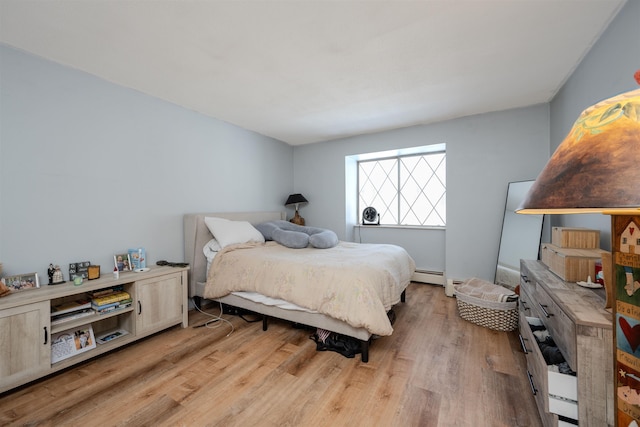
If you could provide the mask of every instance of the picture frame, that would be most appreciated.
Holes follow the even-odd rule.
[[[51,362],[55,363],[76,355],[90,350],[96,348],[96,342],[92,326],[90,325],[85,325],[76,328],[53,334],[51,337]]]
[[[118,271],[132,271],[132,266],[130,257],[128,252],[118,253],[114,254],[114,267],[118,269]]]
[[[40,287],[38,276],[38,274],[34,272],[35,273],[20,274],[22,275],[7,276],[1,279],[5,286],[12,291],[21,291],[35,289]]]

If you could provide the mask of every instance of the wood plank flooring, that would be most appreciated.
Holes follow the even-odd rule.
[[[268,331],[263,332],[261,322],[248,323],[236,316],[225,316],[236,328],[228,337],[230,327],[224,324],[218,328],[192,328],[208,320],[204,313],[190,312],[190,328],[176,327],[0,396],[0,425],[49,426],[436,426],[524,426],[537,427],[541,425],[526,377],[525,362],[516,334],[491,331],[458,318],[455,298],[447,298],[441,286],[411,284],[407,292],[407,302],[394,307],[397,316],[393,336],[377,339],[371,344],[369,364],[331,352],[317,352],[308,330],[294,328],[286,322],[271,319]],[[208,311],[217,314],[218,308],[209,307]]]

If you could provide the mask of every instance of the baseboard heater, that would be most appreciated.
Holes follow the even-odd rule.
[[[436,284],[444,286],[445,284],[445,280],[444,273],[442,272],[426,270],[416,269],[412,277],[412,281],[431,284]]]

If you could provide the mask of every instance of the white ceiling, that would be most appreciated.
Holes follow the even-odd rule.
[[[0,0],[0,41],[4,43],[119,84],[294,145],[317,142],[482,113],[549,102],[627,0],[416,0],[412,1],[268,0],[154,0]]]

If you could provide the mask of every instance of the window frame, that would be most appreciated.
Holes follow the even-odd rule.
[[[361,191],[361,185],[360,168],[362,163],[367,163],[384,161],[389,160],[395,160],[396,178],[395,185],[396,189],[395,202],[395,215],[397,218],[397,223],[380,223],[380,226],[387,227],[414,228],[432,228],[441,229],[446,228],[446,209],[445,207],[444,217],[434,208],[439,216],[443,220],[444,224],[401,224],[402,196],[402,187],[401,183],[402,167],[402,159],[412,157],[426,157],[434,155],[444,155],[445,180],[443,184],[444,188],[444,192],[440,199],[444,198],[446,203],[446,165],[447,152],[445,144],[438,144],[433,146],[420,147],[421,149],[405,153],[397,152],[384,152],[377,156],[373,153],[356,159],[356,188],[358,224],[363,224],[362,212],[368,206],[363,206],[360,195]],[[429,177],[430,180],[436,173],[433,170]],[[377,187],[376,192],[380,193]]]

